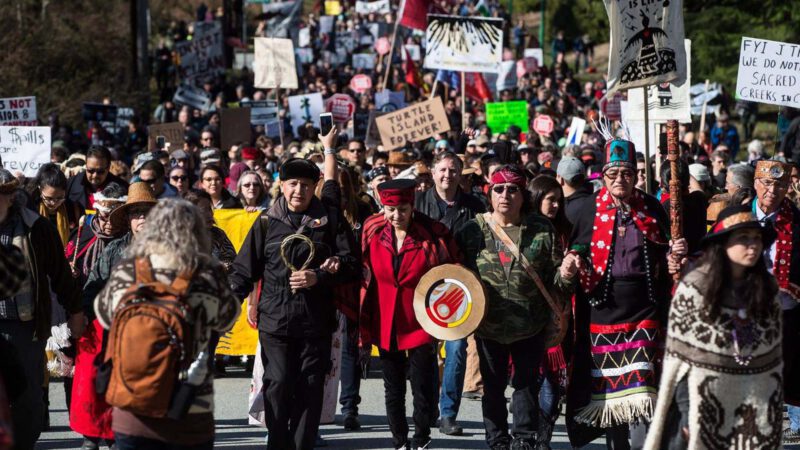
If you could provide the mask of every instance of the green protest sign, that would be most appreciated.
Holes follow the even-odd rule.
[[[519,127],[523,133],[527,133],[529,128],[528,104],[525,100],[517,101],[486,103],[486,117],[487,123],[494,134],[506,132],[510,125],[515,125]]]

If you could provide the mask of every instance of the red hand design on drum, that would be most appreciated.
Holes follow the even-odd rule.
[[[463,291],[459,289],[453,289],[443,295],[432,304],[435,313],[441,318],[439,319],[446,321],[456,313],[464,299],[465,295]]]

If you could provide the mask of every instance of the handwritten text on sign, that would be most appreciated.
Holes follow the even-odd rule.
[[[450,130],[449,125],[440,97],[434,97],[433,99],[407,107],[391,113],[376,118],[376,122],[383,144],[388,150],[403,147],[406,143],[419,141]]]
[[[2,159],[3,167],[13,173],[19,171],[27,177],[35,177],[40,166],[50,162],[51,142],[51,129],[47,127],[7,126],[0,126],[0,159]]]
[[[0,125],[13,126],[11,125],[22,126],[33,126],[37,125],[36,105],[36,97],[26,97],[8,98],[0,99]]]
[[[795,107],[800,107],[800,45],[752,38],[742,37],[739,66],[736,91],[739,99],[757,102]]]

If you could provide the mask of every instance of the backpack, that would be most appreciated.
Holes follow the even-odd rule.
[[[135,282],[127,289],[115,311],[108,337],[104,364],[111,367],[104,397],[108,404],[138,415],[159,418],[167,417],[179,380],[179,375],[189,368],[194,356],[194,338],[190,322],[190,307],[183,299],[189,288],[192,272],[180,273],[170,286],[155,280],[149,258],[136,258],[135,263]]]

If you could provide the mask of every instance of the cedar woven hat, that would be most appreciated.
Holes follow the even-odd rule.
[[[126,215],[130,209],[136,206],[146,206],[150,207],[154,206],[158,201],[149,183],[143,182],[136,182],[129,185],[127,200],[125,204],[112,211],[110,215],[110,220],[117,224],[124,224]]]
[[[426,332],[437,339],[444,340],[456,340],[465,338],[474,332],[478,327],[483,319],[486,308],[486,302],[484,288],[479,278],[471,271],[462,266],[453,264],[445,264],[433,268],[423,275],[415,290],[413,306],[417,321]]]
[[[791,166],[780,161],[774,160],[761,160],[756,163],[754,179],[771,179],[781,183],[788,184],[791,178]]]
[[[723,241],[732,233],[737,230],[750,228],[757,229],[761,232],[763,243],[765,247],[770,247],[776,238],[777,234],[771,224],[762,225],[757,219],[752,211],[751,207],[744,205],[735,205],[723,209],[719,214],[716,221],[707,234],[701,241],[701,246],[705,246],[711,243]]]
[[[408,152],[402,151],[391,151],[389,154],[389,158],[386,164],[388,166],[402,166],[407,167],[411,166],[414,162],[413,158]]]

